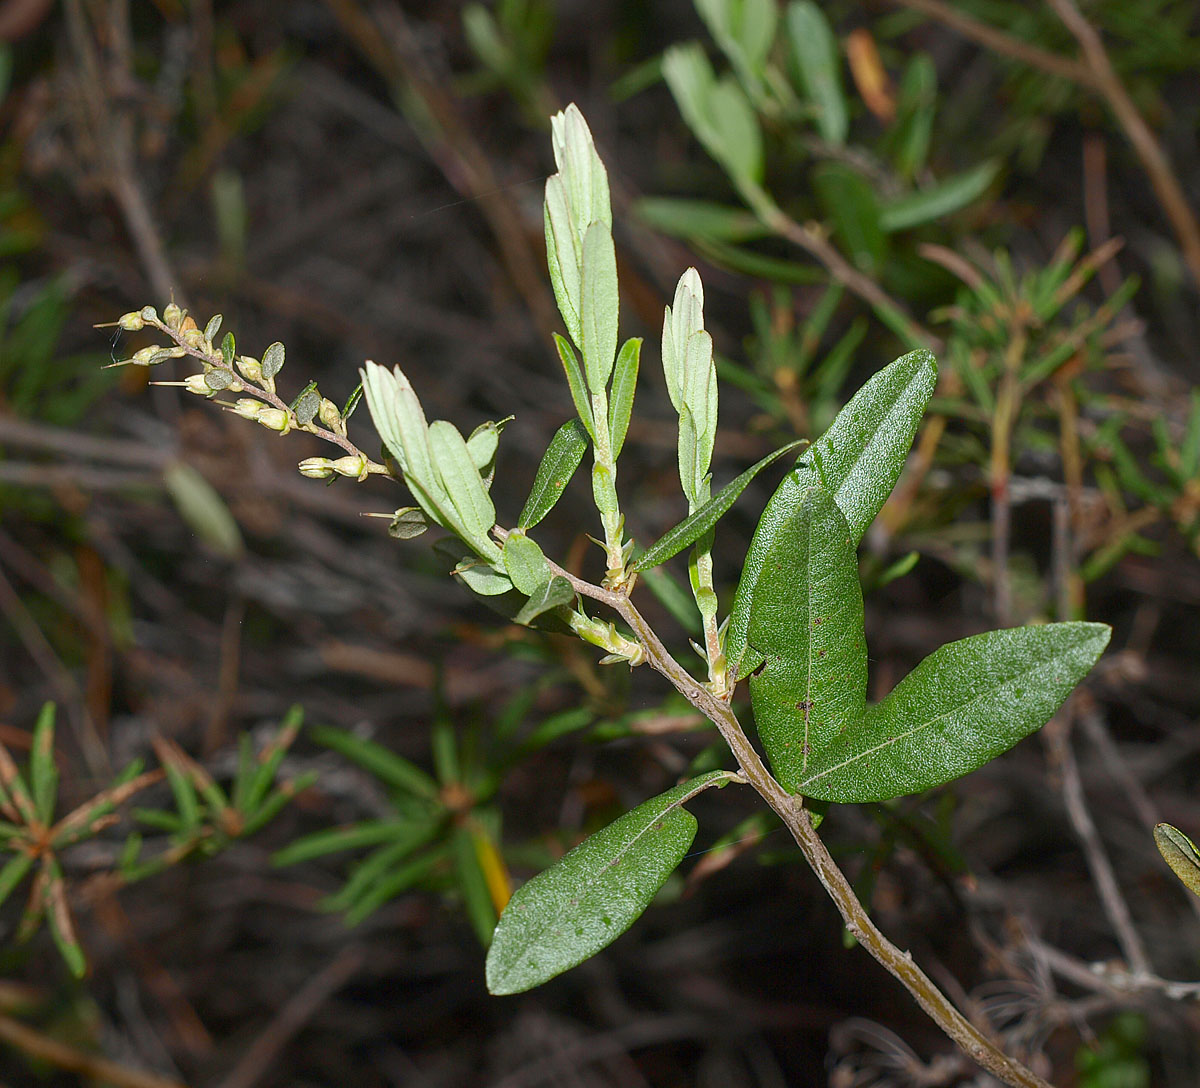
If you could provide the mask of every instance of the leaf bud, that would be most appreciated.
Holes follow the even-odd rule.
[[[252,357],[245,355],[237,357],[236,363],[237,371],[248,381],[258,383],[262,378],[262,370],[260,362]]]
[[[336,470],[334,462],[327,458],[319,457],[311,457],[300,461],[298,467],[300,473],[306,477],[316,479],[326,479],[331,477]]]
[[[334,460],[331,464],[332,470],[341,476],[359,478],[365,476],[366,458],[361,455],[349,455]]]
[[[189,376],[184,380],[184,384],[188,391],[195,394],[207,396],[211,395],[216,391],[206,382],[204,374],[194,374]]]
[[[268,407],[262,409],[258,415],[258,422],[269,429],[277,431],[283,435],[291,429],[291,419],[289,411]]]
[[[143,329],[145,323],[141,314],[136,311],[125,313],[118,320],[119,327],[125,331],[139,331]]]
[[[163,315],[163,320],[168,327],[174,331],[178,331],[183,321],[184,313],[182,309],[173,301],[165,307]]]
[[[233,406],[232,411],[243,418],[251,420],[257,420],[264,406],[260,401],[250,398],[239,398]]]

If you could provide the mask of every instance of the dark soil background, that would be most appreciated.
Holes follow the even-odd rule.
[[[4,329],[36,319],[0,343],[0,737],[21,762],[41,703],[57,700],[64,811],[88,797],[160,734],[227,779],[239,733],[264,745],[287,708],[379,742],[428,769],[430,724],[440,715],[486,735],[505,705],[537,684],[526,727],[585,702],[606,720],[645,710],[649,724],[611,740],[569,735],[508,766],[497,800],[514,880],[616,813],[673,784],[716,734],[654,726],[679,710],[650,670],[598,669],[592,648],[507,626],[453,581],[425,541],[397,542],[363,512],[389,512],[407,499],[390,481],[302,480],[295,462],[328,452],[307,435],[279,437],[129,368],[101,370],[150,340],[91,326],[173,296],[201,322],[219,312],[244,352],[287,344],[286,390],[312,379],[340,403],[365,358],[405,367],[430,416],[470,428],[508,415],[493,492],[502,522],[514,520],[549,438],[572,410],[549,334],[560,327],[543,261],[541,189],[553,166],[546,115],[574,100],[585,112],[612,177],[624,334],[646,336],[641,383],[620,481],[632,536],[646,543],[684,514],[675,479],[674,421],[657,368],[661,311],[684,267],[699,264],[718,352],[740,363],[755,351],[746,297],[761,285],[642,225],[633,206],[645,194],[735,200],[651,71],[637,89],[628,76],[675,41],[707,37],[690,3],[555,3],[546,61],[519,94],[489,79],[465,39],[459,4],[77,0],[61,4],[0,3],[0,33],[12,40],[12,86],[0,107]],[[346,855],[278,869],[269,855],[302,834],[390,811],[379,782],[302,734],[283,762],[285,779],[316,769],[321,777],[260,834],[114,893],[95,878],[112,867],[127,825],[65,854],[68,896],[90,972],[73,982],[46,932],[14,942],[27,885],[0,910],[0,1084],[260,1086],[748,1087],[988,1084],[862,949],[844,947],[838,913],[778,830],[706,878],[678,884],[608,951],[535,992],[501,999],[485,992],[482,949],[450,880],[398,895],[356,928],[317,906],[346,880]],[[882,927],[966,1010],[1057,1085],[1186,1087],[1200,1081],[1200,1011],[1195,990],[1172,995],[1163,980],[1200,978],[1200,913],[1153,849],[1153,821],[1200,830],[1199,559],[1165,517],[1144,531],[1156,554],[1128,553],[1088,587],[1087,617],[1114,625],[1112,646],[1068,712],[1038,737],[954,786],[889,806],[835,809],[823,832]],[[1198,293],[1143,169],[1103,104],[1083,93],[1032,101],[1020,67],[931,20],[898,27],[895,5],[828,5],[839,34],[860,27],[936,58],[944,106],[934,147],[949,170],[1001,153],[1006,174],[959,234],[1044,262],[1065,230],[1094,216],[1096,147],[1105,157],[1107,230],[1126,239],[1119,271],[1144,278],[1127,314],[1141,325],[1112,380],[1149,417],[1177,418],[1197,377]],[[936,519],[869,543],[880,563],[920,550],[915,570],[867,597],[874,688],[884,690],[936,645],[996,625],[987,585]],[[1200,29],[1173,51],[1117,33],[1122,69],[1194,204],[1200,203],[1195,55]],[[732,385],[723,386],[714,479],[721,484],[796,431]],[[162,490],[162,469],[180,458],[220,492],[246,544],[233,559],[201,540]],[[599,529],[582,474],[538,534],[545,551],[600,577],[582,534]],[[1088,859],[1107,856],[1151,963],[1151,977],[1133,981]],[[718,579],[729,593],[756,518],[778,477],[765,473],[719,526]],[[932,475],[927,502],[987,531],[986,488],[952,459]],[[1013,529],[1033,583],[1050,581],[1052,508],[1034,502],[1018,509]],[[699,797],[697,853],[756,810],[748,790]],[[1042,40],[1029,4],[968,7],[1066,57],[1076,46],[1062,26]],[[841,390],[844,397],[904,347],[874,323]],[[125,1075],[70,1072],[53,1043],[115,1061]],[[1066,810],[1075,773],[1096,840],[1085,850]],[[682,660],[687,641],[648,593],[643,604]],[[363,449],[376,449],[365,409],[350,424]],[[821,283],[791,288],[800,314],[820,295]],[[904,298],[918,315],[934,304],[916,285]],[[1104,30],[1116,4],[1086,9]],[[169,804],[164,785],[135,803]]]

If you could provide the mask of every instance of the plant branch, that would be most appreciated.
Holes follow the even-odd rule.
[[[551,571],[567,579],[578,594],[608,605],[626,621],[642,643],[648,663],[671,683],[689,702],[714,723],[735,756],[740,772],[786,825],[809,864],[836,905],[849,931],[885,969],[900,981],[920,1005],[959,1048],[983,1068],[1014,1088],[1052,1088],[1047,1082],[1004,1053],[951,1003],[908,954],[898,948],[875,925],[803,810],[802,798],[791,796],[771,774],[746,735],[729,702],[716,698],[674,659],[626,593],[605,589],[579,578],[548,560]]]

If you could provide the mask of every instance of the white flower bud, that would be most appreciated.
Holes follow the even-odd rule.
[[[331,465],[332,470],[341,476],[358,478],[363,475],[367,460],[362,455],[342,457],[333,461]]]
[[[163,317],[165,324],[174,331],[178,331],[183,320],[184,314],[182,310],[177,304],[172,301],[165,307]]]
[[[145,324],[141,314],[135,311],[124,314],[119,318],[118,323],[119,327],[125,331],[139,331],[143,329]]]
[[[258,421],[265,427],[283,434],[287,433],[291,428],[290,412],[268,407],[262,409],[258,415]]]
[[[233,406],[232,411],[243,418],[251,420],[257,420],[264,406],[260,401],[250,398],[239,398]]]
[[[326,479],[332,476],[336,470],[334,462],[327,458],[313,457],[302,460],[298,466],[300,473],[308,478],[319,479]]]
[[[147,305],[140,311],[140,315],[144,322],[154,323],[158,321],[158,315],[156,309],[152,306]]]
[[[237,371],[248,381],[258,383],[262,377],[261,363],[257,360],[245,355],[237,357],[236,363]]]
[[[197,328],[193,328],[184,329],[181,334],[181,338],[184,344],[193,349],[202,349],[205,343],[203,332]]]
[[[214,391],[205,381],[205,374],[195,374],[189,376],[185,379],[184,384],[188,391],[194,394],[207,396],[211,395]]]

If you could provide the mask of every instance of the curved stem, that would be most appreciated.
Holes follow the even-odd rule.
[[[645,649],[647,662],[676,688],[692,705],[714,723],[732,751],[741,773],[785,824],[809,864],[836,905],[848,930],[884,968],[901,982],[919,1004],[962,1051],[989,1072],[1013,1088],[1053,1088],[1046,1081],[1004,1053],[951,1003],[908,954],[897,947],[877,928],[812,825],[802,805],[803,799],[789,794],[771,774],[747,736],[728,701],[716,698],[674,659],[626,593],[609,590],[580,579],[548,560],[552,572],[567,579],[578,594],[608,605],[630,625]]]

